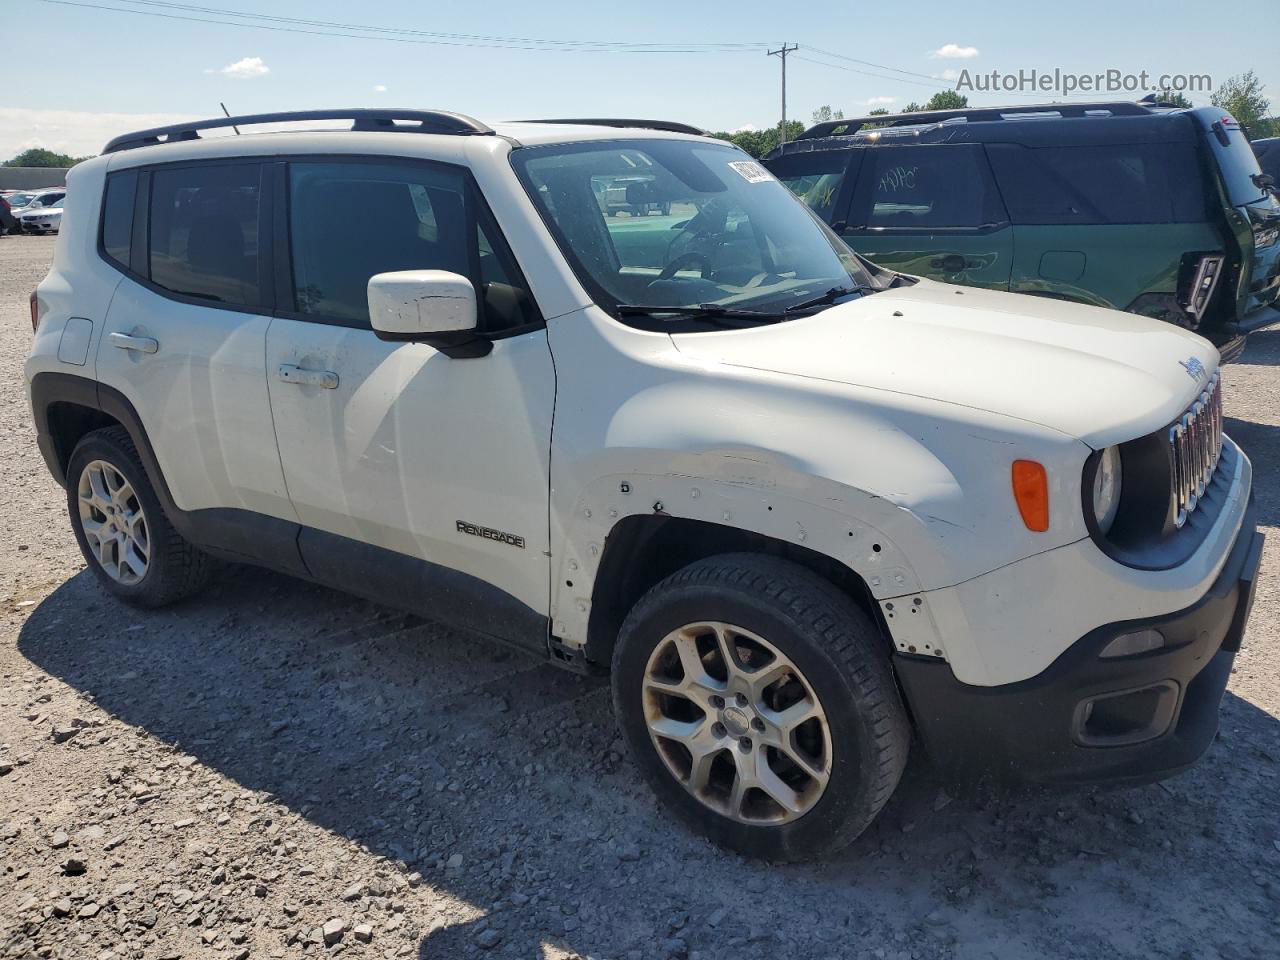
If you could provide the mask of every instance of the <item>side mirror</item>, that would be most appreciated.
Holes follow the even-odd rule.
[[[483,356],[491,351],[492,343],[476,334],[477,318],[476,292],[471,282],[460,274],[439,270],[410,270],[376,274],[368,280],[367,293],[371,325],[376,335],[383,340],[424,342],[452,357]]]

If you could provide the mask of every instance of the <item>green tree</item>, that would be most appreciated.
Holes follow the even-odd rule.
[[[1160,104],[1183,108],[1192,108],[1193,104],[1183,93],[1167,89],[1163,89],[1155,92],[1155,98]]]
[[[67,154],[57,153],[44,148],[31,148],[24,151],[5,163],[4,166],[15,167],[37,167],[48,168],[71,167],[77,163],[90,158],[84,157],[73,157]]]
[[[735,133],[723,132],[711,133],[714,137],[731,142],[752,156],[757,158],[763,156],[778,146],[779,134],[777,125],[764,130],[740,131]],[[804,131],[805,125],[799,121],[787,121],[787,140],[794,140]]]
[[[880,107],[868,111],[868,116],[888,116],[891,112],[886,108]],[[886,127],[889,124],[879,123],[869,123],[863,125],[862,130],[868,130]]]
[[[824,105],[813,111],[812,116],[813,123],[820,123],[844,119],[844,113],[842,109],[834,109],[829,105]]]
[[[1230,77],[1213,92],[1210,98],[1212,104],[1228,113],[1244,126],[1250,139],[1268,136],[1272,132],[1270,123],[1266,118],[1271,103],[1263,93],[1263,84],[1254,71],[1250,70],[1242,74]]]
[[[961,93],[957,93],[953,90],[940,90],[929,98],[929,102],[924,105],[925,110],[962,110],[969,105],[969,98]]]
[[[913,101],[904,107],[901,112],[908,113],[924,111],[951,110],[963,109],[969,106],[967,97],[953,90],[944,90],[935,94],[923,105]]]

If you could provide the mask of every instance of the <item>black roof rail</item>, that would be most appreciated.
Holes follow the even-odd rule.
[[[707,131],[691,125],[673,121],[651,120],[628,118],[560,118],[556,119],[526,120],[515,122],[532,123],[590,125],[624,128],[628,127],[707,136]]]
[[[1089,114],[1106,112],[1114,116],[1133,116],[1154,114],[1166,105],[1150,102],[1119,101],[1115,102],[1071,103],[1056,103],[916,112],[899,114],[886,114],[827,121],[817,124],[800,134],[797,140],[816,139],[835,135],[846,136],[853,135],[865,126],[895,127],[925,125],[960,119],[973,122],[1006,120],[1012,117],[1023,119],[1029,115],[1041,113],[1054,113],[1061,117],[1083,117]]]
[[[148,129],[122,135],[111,140],[103,150],[103,154],[145,146],[200,139],[199,131],[219,128],[247,126],[261,124],[323,120],[351,120],[353,131],[400,131],[455,135],[492,135],[495,131],[479,121],[462,114],[438,110],[378,109],[355,108],[283,112],[238,116],[221,117]],[[399,121],[417,125],[400,125]]]

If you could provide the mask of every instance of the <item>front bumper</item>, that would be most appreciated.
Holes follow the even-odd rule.
[[[948,779],[963,782],[986,780],[1023,783],[1140,782],[1167,777],[1195,763],[1212,741],[1217,731],[1219,707],[1251,609],[1263,538],[1249,510],[1226,564],[1208,592],[1189,608],[1159,616],[1104,625],[1085,634],[1038,675],[1019,682],[985,687],[960,682],[944,660],[896,654],[895,667],[923,745]],[[1102,660],[1099,653],[1119,635],[1150,628],[1165,636],[1166,644],[1153,652]]]

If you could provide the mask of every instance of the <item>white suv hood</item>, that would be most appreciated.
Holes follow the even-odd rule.
[[[1083,306],[1046,298],[960,287],[922,280],[917,284],[860,298],[796,320],[745,330],[673,336],[679,352],[701,360],[912,395],[994,412],[1050,427],[1097,447],[1136,438],[1169,423],[1193,401],[1220,363],[1216,349],[1204,339],[1172,325],[1112,310]]]

